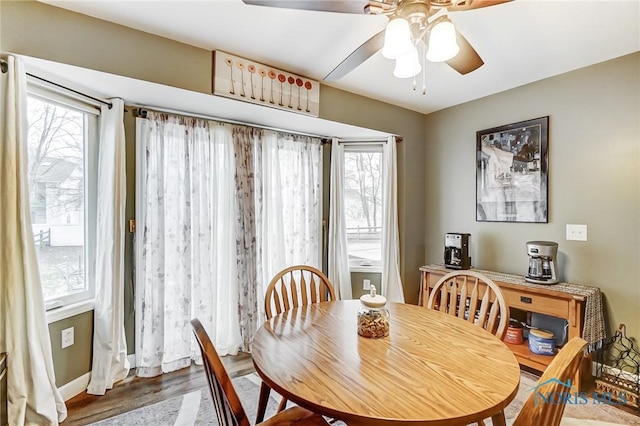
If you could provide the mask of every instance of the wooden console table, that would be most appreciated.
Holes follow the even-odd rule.
[[[471,269],[487,276],[500,286],[506,301],[510,308],[531,312],[545,314],[568,320],[568,340],[578,335],[595,345],[594,339],[584,335],[585,319],[585,309],[588,297],[597,293],[597,299],[596,308],[601,312],[596,312],[601,330],[597,335],[604,339],[604,334],[600,293],[598,288],[566,283],[561,283],[553,285],[539,285],[526,282],[523,276],[514,275],[476,269]],[[444,265],[430,265],[420,267],[421,279],[419,302],[420,306],[426,306],[430,290],[441,277],[454,270],[445,268]],[[544,371],[554,357],[534,354],[529,349],[527,343],[519,345],[508,345],[517,357],[519,363],[540,372]],[[580,380],[591,376],[590,357],[586,357],[573,382],[575,386],[580,387]]]

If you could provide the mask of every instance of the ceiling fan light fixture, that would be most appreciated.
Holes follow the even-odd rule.
[[[452,22],[448,18],[444,17],[432,27],[429,33],[428,50],[426,56],[427,59],[432,62],[441,62],[449,60],[457,55],[460,50],[457,40],[456,30]]]
[[[390,59],[396,59],[409,53],[414,46],[411,39],[411,32],[409,24],[406,19],[398,17],[389,21],[386,27],[385,32],[384,45],[381,52],[384,57]]]
[[[417,48],[412,45],[412,49],[409,53],[397,58],[395,63],[395,67],[393,73],[396,78],[408,78],[413,77],[420,73],[422,69],[419,59]]]

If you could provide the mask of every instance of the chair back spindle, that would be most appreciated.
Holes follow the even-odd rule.
[[[506,332],[509,319],[509,308],[498,285],[489,278],[477,272],[465,270],[450,272],[443,277],[436,283],[431,292],[427,304],[427,308],[436,309],[475,324],[483,328],[502,339]]]
[[[304,265],[296,265],[285,269],[279,272],[271,281],[267,289],[265,296],[265,309],[267,320],[278,314],[300,306],[332,300],[336,300],[335,292],[332,285],[326,276],[319,270],[313,267]]]

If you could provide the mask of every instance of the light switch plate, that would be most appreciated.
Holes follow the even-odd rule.
[[[577,224],[566,224],[566,240],[587,241],[587,225]]]
[[[72,327],[62,330],[61,335],[62,339],[62,346],[61,344],[62,349],[73,345],[74,343],[74,327]]]

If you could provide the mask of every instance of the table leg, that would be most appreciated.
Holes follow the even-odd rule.
[[[262,382],[259,395],[258,406],[256,416],[256,424],[261,423],[264,419],[264,418],[271,389],[266,383]]]
[[[286,407],[288,401],[287,399],[283,397],[278,406],[277,411],[278,413],[284,410]]]
[[[492,422],[494,426],[506,426],[506,420],[504,410],[493,416],[492,417]]]

